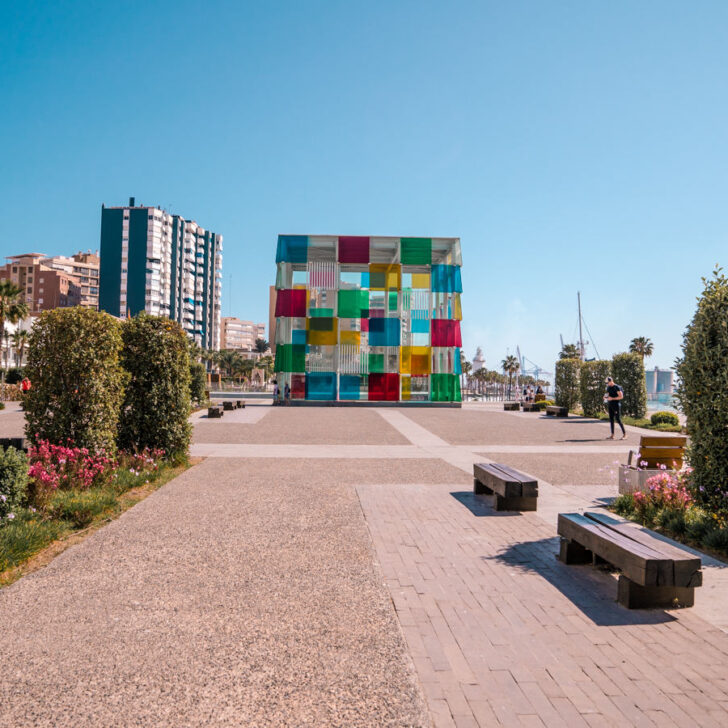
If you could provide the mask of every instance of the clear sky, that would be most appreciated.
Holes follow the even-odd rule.
[[[283,233],[461,236],[463,252],[464,346],[469,359],[480,344],[491,369],[518,346],[529,359],[552,371],[561,333],[568,342],[575,340],[576,290],[581,290],[585,317],[602,358],[625,349],[631,337],[648,335],[656,346],[648,365],[671,366],[701,287],[700,278],[726,259],[728,201],[728,4],[724,1],[544,1],[340,0],[90,2],[86,0],[0,2],[0,170],[0,256],[36,251],[57,254],[98,247],[101,203],[120,205],[132,194],[140,204],[159,205],[224,235],[223,313],[267,322],[267,286],[274,282],[276,235]]]

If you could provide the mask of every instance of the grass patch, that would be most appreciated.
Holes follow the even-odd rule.
[[[8,585],[24,575],[44,566],[67,547],[78,542],[94,531],[101,527],[201,460],[187,461],[161,464],[157,471],[136,475],[126,470],[117,471],[117,476],[104,486],[83,491],[59,491],[53,494],[42,512],[29,509],[17,509],[15,519],[0,528],[0,587]]]

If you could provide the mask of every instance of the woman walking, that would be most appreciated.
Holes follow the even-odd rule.
[[[623,424],[621,420],[621,401],[624,396],[622,388],[614,382],[613,377],[607,377],[606,383],[607,387],[604,400],[607,404],[610,422],[611,434],[607,439],[614,439],[614,429],[615,421],[618,423],[622,431],[622,439],[626,439],[627,435]]]

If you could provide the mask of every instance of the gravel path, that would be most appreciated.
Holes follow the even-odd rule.
[[[382,577],[373,561],[370,539],[352,481],[380,482],[383,465],[349,461],[287,461],[284,473],[276,460],[210,459],[192,469],[41,570],[0,591],[0,623],[4,624],[0,652],[0,726],[318,726],[396,726],[429,725],[429,718]],[[408,464],[388,469],[390,478],[406,480]]]

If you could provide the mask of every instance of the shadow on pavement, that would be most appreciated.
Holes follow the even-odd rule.
[[[472,512],[472,514],[479,517],[485,516],[494,517],[506,517],[521,516],[521,513],[516,511],[495,511],[492,505],[495,496],[489,495],[477,495],[470,491],[456,491],[449,494]]]
[[[494,557],[481,557],[485,560],[495,560],[508,565],[512,569],[524,572],[536,572],[557,589],[598,626],[656,624],[674,621],[675,617],[661,609],[630,610],[616,603],[617,584],[614,578],[602,570],[589,566],[565,565],[556,558],[559,548],[559,537],[510,545]]]

